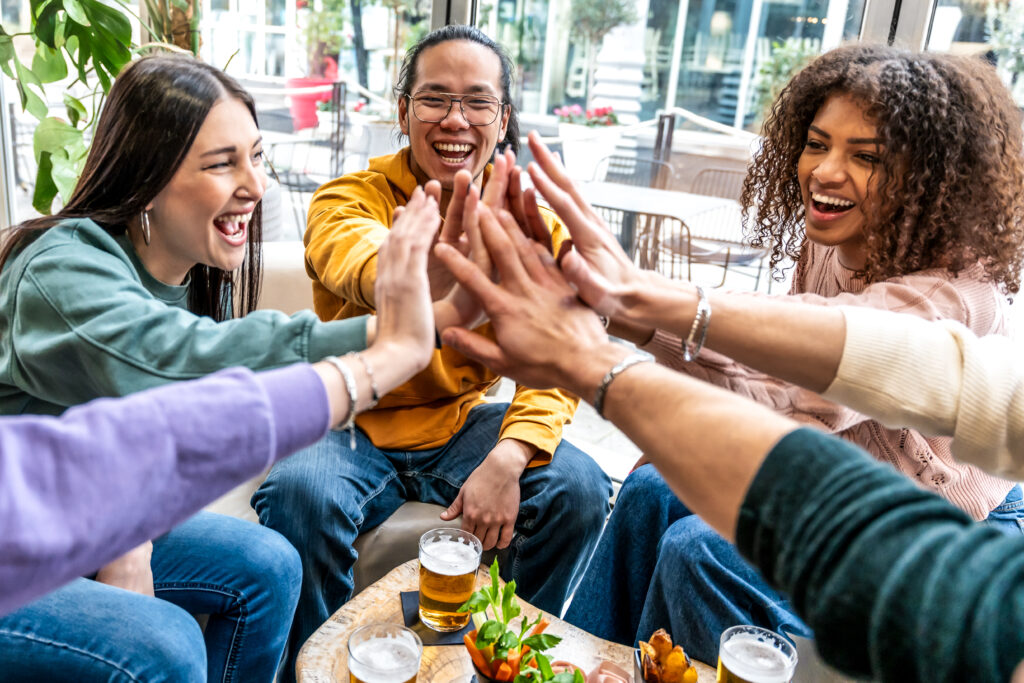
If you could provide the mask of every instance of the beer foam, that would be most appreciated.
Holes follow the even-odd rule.
[[[770,643],[762,640],[753,634],[743,634],[734,637],[725,642],[720,651],[722,662],[735,676],[759,683],[788,683],[793,674],[793,666],[787,655]]]
[[[424,545],[420,554],[420,562],[426,569],[439,575],[454,576],[475,572],[479,561],[479,554],[474,547],[453,539],[440,539]]]
[[[417,675],[419,668],[419,654],[415,643],[406,636],[400,635],[396,637],[377,637],[360,643],[352,647],[348,663],[350,673],[364,683],[403,683]]]

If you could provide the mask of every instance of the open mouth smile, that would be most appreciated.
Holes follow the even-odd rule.
[[[818,213],[827,215],[831,217],[836,217],[851,210],[856,206],[855,202],[843,198],[830,196],[812,192],[810,195],[812,208]]]
[[[242,214],[228,214],[222,215],[214,219],[214,224],[219,232],[230,245],[235,246],[240,246],[246,242],[247,234],[247,227],[252,216],[252,212]]]
[[[434,143],[433,148],[438,154],[444,164],[459,165],[465,162],[475,149],[474,145],[466,143]]]

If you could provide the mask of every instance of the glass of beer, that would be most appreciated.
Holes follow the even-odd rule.
[[[470,619],[469,612],[458,612],[459,607],[469,599],[474,590],[475,576],[481,560],[482,544],[474,535],[458,529],[442,528],[429,531],[421,537],[419,545],[419,616],[422,623],[435,631],[444,632],[458,631],[467,625]]]
[[[789,683],[794,675],[797,663],[797,655],[795,647],[786,639],[773,631],[755,626],[742,625],[729,628],[721,635],[717,675],[717,683]]]
[[[418,674],[423,646],[419,637],[414,631],[397,624],[377,623],[362,626],[353,631],[348,640],[348,665],[351,683],[415,683]]]

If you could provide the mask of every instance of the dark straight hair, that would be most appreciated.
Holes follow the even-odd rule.
[[[130,224],[168,183],[182,162],[213,105],[221,99],[234,98],[243,103],[257,121],[253,98],[225,73],[190,56],[161,54],[142,58],[128,65],[116,78],[100,116],[84,170],[65,206],[53,215],[27,221],[13,228],[0,251],[0,269],[17,248],[64,219],[90,218],[111,235],[123,235]],[[250,221],[246,257],[237,275],[198,263],[189,272],[188,306],[192,312],[221,321],[232,317],[232,298],[237,302],[237,313],[242,316],[255,309],[259,294],[261,265],[262,217],[261,203],[257,203]]]
[[[518,154],[520,147],[518,113],[512,101],[511,92],[515,69],[511,58],[503,48],[480,30],[472,26],[459,24],[451,24],[432,31],[412,47],[406,54],[394,90],[396,97],[400,99],[411,95],[417,76],[418,59],[425,49],[450,41],[470,41],[488,48],[499,58],[501,70],[502,105],[509,107],[510,113],[505,138],[497,144],[503,150],[509,147]]]

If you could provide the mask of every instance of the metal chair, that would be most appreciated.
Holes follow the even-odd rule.
[[[346,153],[346,139],[349,122],[346,106],[347,90],[345,82],[333,83],[330,112],[327,117],[329,125],[322,125],[314,131],[312,137],[301,137],[269,144],[267,148],[271,166],[279,183],[288,193],[299,235],[304,232],[308,205],[313,193],[325,182],[341,175]]]
[[[758,288],[768,250],[751,247],[743,235],[741,209],[738,203],[713,209],[690,219],[688,226],[692,237],[699,249],[691,254],[697,262],[722,268],[722,279],[716,286],[723,286],[729,270],[753,278],[754,289]],[[689,188],[690,193],[724,198],[739,201],[746,172],[738,169],[710,167],[698,172]],[[772,283],[769,279],[769,292]]]
[[[611,182],[628,185],[664,189],[673,175],[674,170],[670,163],[650,158],[612,155],[601,160],[596,168],[594,179],[607,182]]]
[[[711,167],[703,169],[697,173],[689,188],[689,193],[733,199],[739,201],[746,172],[736,169]]]
[[[638,258],[641,253],[640,247],[647,225],[646,221],[638,220],[638,213],[597,205],[592,205],[594,210],[605,222],[608,228],[629,256],[642,267],[647,267],[642,260]]]

